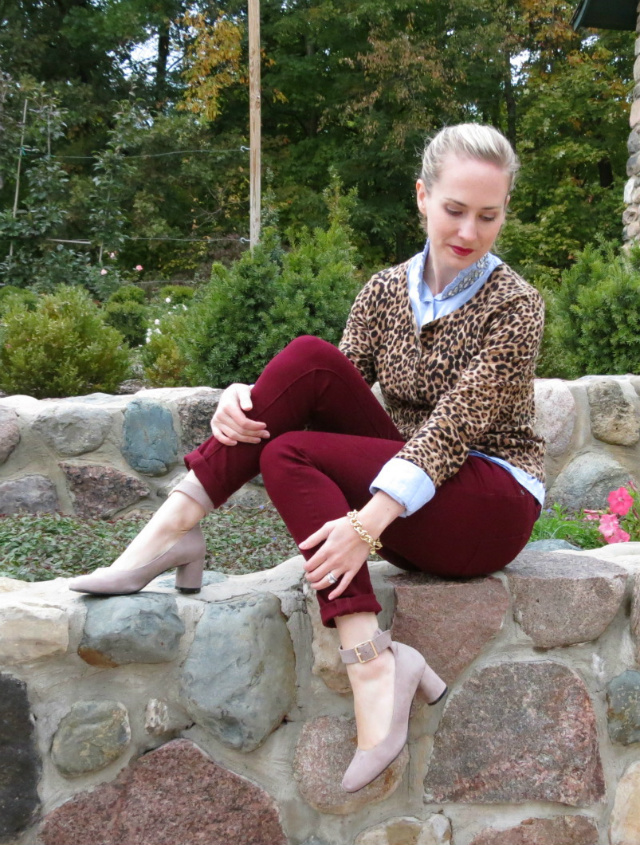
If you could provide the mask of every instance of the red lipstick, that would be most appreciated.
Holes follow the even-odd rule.
[[[463,257],[470,255],[474,250],[452,245],[451,246],[452,250],[454,251],[456,255]]]

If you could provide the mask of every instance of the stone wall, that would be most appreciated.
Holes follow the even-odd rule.
[[[210,435],[209,422],[222,391],[205,387],[143,390],[131,396],[95,395],[58,400],[37,400],[23,395],[0,399],[0,512],[58,510],[86,517],[110,517],[135,509],[155,509],[185,471],[181,457]],[[557,501],[571,509],[605,507],[608,492],[631,479],[640,480],[640,376],[590,376],[574,381],[546,379],[536,380],[536,427],[547,443],[546,471],[549,502]],[[250,485],[238,494],[238,499],[247,503],[263,501],[265,493],[259,485]]]
[[[464,583],[406,575],[388,564],[372,564],[374,585],[384,607],[382,622],[400,640],[415,645],[451,686],[447,701],[435,707],[414,706],[409,745],[386,773],[358,794],[342,793],[339,782],[355,747],[352,705],[334,634],[320,625],[315,599],[305,593],[300,557],[260,574],[230,577],[210,571],[199,596],[175,595],[171,575],[161,577],[138,596],[99,599],[71,594],[63,580],[32,584],[0,578],[0,841],[12,845],[228,845],[444,845],[637,845],[640,840],[640,544],[623,544],[588,553],[526,551],[501,574]],[[0,401],[0,511],[53,509],[106,518],[139,507],[154,508],[183,471],[179,456],[204,437],[220,392],[209,389],[148,390],[131,397],[97,396],[39,402],[26,396]],[[612,488],[640,475],[640,378],[602,376],[567,382],[541,379],[536,386],[538,431],[546,438],[549,496],[571,507],[600,507]]]
[[[640,544],[623,544],[590,553],[524,551],[502,574],[464,582],[447,582],[404,574],[387,563],[372,564],[374,585],[383,605],[383,626],[391,626],[395,637],[418,648],[451,687],[446,701],[433,707],[415,703],[408,746],[389,770],[362,791],[348,795],[338,785],[356,745],[345,669],[337,661],[337,635],[320,624],[315,598],[305,593],[300,557],[260,574],[229,577],[210,572],[201,594],[188,597],[173,593],[171,576],[163,576],[138,595],[107,598],[84,597],[68,591],[64,579],[32,585],[3,579],[0,598],[0,842],[21,845],[389,845],[638,845],[640,824]]]

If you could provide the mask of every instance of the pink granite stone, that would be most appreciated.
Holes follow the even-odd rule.
[[[384,800],[398,788],[409,759],[409,753],[406,746],[396,760],[379,776],[371,783],[356,793],[348,793],[341,788],[341,780],[356,750],[357,744],[355,721],[344,718],[323,716],[306,723],[303,727],[297,743],[294,764],[294,774],[298,782],[299,791],[308,804],[323,813],[344,815],[355,812],[365,806]]]
[[[110,467],[98,465],[77,465],[61,461],[60,466],[66,477],[73,495],[76,514],[84,518],[108,518],[148,496],[150,491],[149,487],[137,478]]]
[[[274,801],[262,788],[216,764],[189,740],[179,739],[143,756],[121,772],[113,782],[98,786],[89,793],[81,793],[47,815],[40,830],[40,845],[230,845],[235,842],[244,845],[286,845],[287,840],[283,832]]]
[[[463,582],[444,582],[423,576],[401,575],[388,579],[395,585],[397,604],[392,630],[393,638],[412,646],[421,652],[432,668],[450,685],[481,652],[486,645],[501,629],[509,603],[508,593],[498,579],[490,577]]]
[[[470,845],[598,845],[599,840],[597,828],[591,820],[583,816],[564,816],[551,819],[539,819],[531,818],[524,821],[518,826],[503,830],[488,829],[483,831],[471,841]]]
[[[492,803],[515,803],[535,801],[557,802],[571,806],[585,806],[602,800],[605,793],[603,772],[599,751],[595,713],[585,685],[577,674],[564,665],[549,661],[509,663],[490,666],[475,673],[448,703],[434,739],[434,749],[425,781],[426,799],[431,802]]]

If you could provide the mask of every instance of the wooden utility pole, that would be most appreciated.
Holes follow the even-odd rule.
[[[248,0],[249,46],[250,125],[250,244],[252,251],[258,241],[260,236],[261,208],[261,117],[260,62],[260,11],[259,0]]]

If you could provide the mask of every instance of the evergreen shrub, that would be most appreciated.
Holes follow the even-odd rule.
[[[184,386],[189,383],[185,372],[187,363],[176,338],[184,334],[184,325],[185,317],[180,314],[171,313],[158,321],[157,325],[147,330],[146,344],[142,348],[142,361],[145,379],[154,387],[169,387]]]
[[[615,374],[640,373],[640,248],[635,246],[628,252],[618,250],[615,244],[588,245],[578,256],[573,266],[564,272],[558,287],[547,293],[548,313],[544,352],[539,370],[542,375],[574,379],[589,374]]]
[[[173,305],[189,305],[193,298],[195,292],[193,288],[180,285],[164,285],[158,292],[158,299],[162,302],[167,302]]]
[[[253,252],[247,251],[229,268],[217,263],[212,268],[211,281],[196,297],[185,318],[185,333],[177,339],[188,362],[187,374],[192,384],[207,384],[222,388],[233,381],[253,382],[271,358],[298,335],[313,334],[335,344],[339,342],[351,305],[359,287],[356,271],[356,253],[352,244],[348,217],[353,197],[340,195],[339,185],[335,183],[324,193],[329,209],[329,228],[288,232],[291,248],[286,252],[275,226],[266,226]]]
[[[117,288],[110,296],[108,301],[109,303],[118,302],[135,302],[140,304],[144,304],[146,298],[145,293],[142,289],[132,284],[128,284]]]
[[[127,301],[111,301],[106,304],[104,311],[106,322],[120,332],[130,346],[137,346],[144,343],[148,324],[147,307],[133,300]]]
[[[41,296],[34,311],[25,310],[19,303],[13,303],[4,315],[0,327],[0,388],[9,393],[29,394],[37,398],[76,396],[98,391],[113,392],[128,373],[129,357],[122,336],[113,328],[106,325],[98,307],[80,287],[61,286],[55,294]]]
[[[16,306],[20,304],[27,310],[34,310],[38,301],[38,296],[30,290],[7,284],[0,287],[0,315],[7,311],[12,304]]]

